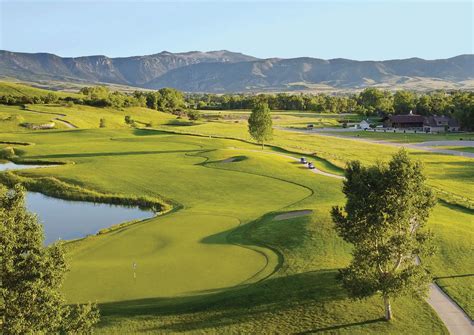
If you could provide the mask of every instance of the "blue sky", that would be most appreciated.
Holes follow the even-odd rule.
[[[49,52],[64,56],[75,56],[103,54],[113,57],[151,54],[165,50],[173,52],[196,50],[204,51],[225,49],[244,53],[263,58],[274,57],[286,58],[304,56],[328,59],[341,57],[362,60],[376,60],[415,57],[430,59],[443,58],[473,52],[474,10],[472,1],[457,2],[445,1],[297,1],[182,1],[169,2],[157,1],[88,1],[46,1],[0,0],[0,49],[27,52]]]

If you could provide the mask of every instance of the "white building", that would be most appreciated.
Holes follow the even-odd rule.
[[[356,129],[361,129],[363,130],[370,129],[370,124],[367,120],[363,120],[358,124],[355,125]]]

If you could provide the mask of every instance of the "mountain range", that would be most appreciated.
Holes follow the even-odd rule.
[[[371,86],[391,89],[400,87],[423,90],[438,88],[451,88],[474,89],[474,54],[462,55],[446,59],[430,60],[415,58],[380,61],[359,61],[339,58],[328,60],[306,57],[286,59],[280,58],[261,59],[239,53],[224,50],[207,52],[194,51],[181,53],[161,52],[153,55],[113,58],[105,56],[63,57],[47,53],[23,53],[0,50],[0,76],[24,81],[39,82],[55,81],[88,84],[102,83],[123,85],[151,89],[170,87],[189,92],[210,92],[215,93],[236,92],[289,91],[330,91],[359,89]]]

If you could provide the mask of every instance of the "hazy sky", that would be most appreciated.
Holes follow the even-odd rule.
[[[222,1],[90,1],[44,1],[0,0],[1,22],[0,49],[27,52],[49,52],[64,56],[75,56],[104,54],[111,57],[152,54],[165,50],[173,52],[196,50],[206,51],[224,49],[241,52],[262,58],[307,56],[327,59],[341,57],[361,60],[418,57],[429,59],[442,58],[473,52],[473,22],[474,10],[473,1],[456,2],[452,1],[315,1],[242,1],[238,2]]]

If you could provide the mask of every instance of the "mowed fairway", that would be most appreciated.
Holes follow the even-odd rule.
[[[350,301],[336,278],[337,269],[347,265],[350,248],[335,235],[329,215],[330,206],[343,201],[340,180],[316,175],[291,159],[273,154],[271,150],[261,153],[257,146],[233,140],[182,135],[165,132],[133,129],[81,129],[75,130],[1,134],[4,141],[20,140],[36,144],[22,147],[23,158],[69,162],[74,164],[17,172],[22,175],[32,177],[55,176],[66,182],[103,192],[131,195],[160,196],[173,201],[179,210],[117,230],[69,243],[67,247],[71,268],[63,288],[69,302],[99,301],[103,320],[96,329],[97,333],[230,332],[267,332],[290,333],[310,330],[356,334],[403,333],[444,333],[445,329],[424,300],[413,298],[399,299],[394,308],[398,319],[389,324],[381,320],[382,308],[378,297],[360,302]],[[277,215],[291,211],[312,209],[312,215],[277,221],[272,220]]]
[[[303,187],[280,180],[200,165],[205,160],[203,147],[207,144],[209,148],[227,145],[225,140],[212,140],[160,133],[147,137],[148,132],[139,132],[143,137],[133,136],[130,131],[121,134],[111,132],[87,131],[90,137],[80,140],[86,131],[79,130],[70,132],[52,133],[47,136],[35,134],[25,138],[38,144],[28,149],[28,157],[36,159],[73,160],[76,164],[22,173],[40,175],[56,175],[82,183],[86,182],[89,187],[113,193],[120,193],[126,190],[128,194],[164,195],[185,206],[181,211],[152,219],[123,230],[83,240],[70,245],[71,269],[64,287],[70,302],[93,300],[105,302],[151,297],[201,293],[207,290],[215,290],[261,279],[273,272],[279,261],[271,250],[254,246],[239,246],[227,242],[227,235],[236,227],[267,212],[279,209],[308,196],[310,192]],[[134,279],[132,267],[133,262],[137,264],[136,275]],[[47,138],[48,142],[42,145],[41,138]],[[75,143],[69,143],[69,139],[75,137]]]

